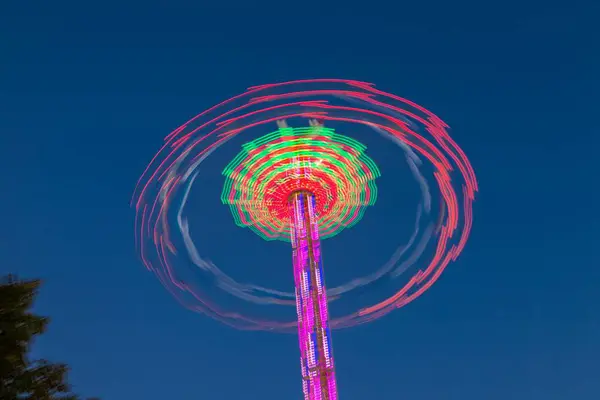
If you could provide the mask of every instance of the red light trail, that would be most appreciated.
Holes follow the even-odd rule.
[[[234,309],[229,309],[211,299],[194,281],[185,281],[180,277],[181,257],[185,253],[202,272],[215,276],[222,283],[219,287],[234,296],[258,304],[294,305],[293,294],[259,286],[237,283],[198,253],[189,233],[188,222],[181,213],[189,189],[196,179],[196,172],[208,156],[231,139],[256,130],[270,133],[276,121],[300,119],[320,121],[325,127],[337,124],[356,124],[369,128],[400,146],[416,169],[421,159],[433,169],[430,180],[437,188],[441,210],[436,230],[419,232],[435,239],[434,251],[429,260],[420,260],[410,279],[392,295],[347,314],[329,318],[331,328],[347,327],[373,320],[409,303],[425,292],[439,277],[451,261],[455,260],[463,250],[472,227],[472,207],[478,187],[474,171],[465,154],[448,133],[446,124],[430,111],[404,98],[379,90],[369,83],[337,79],[314,79],[256,86],[197,115],[168,135],[164,144],[138,181],[133,200],[136,210],[136,242],[143,262],[186,307],[201,312],[237,328],[292,331],[296,326],[296,320],[283,321],[246,314]],[[283,203],[291,188],[269,186],[268,212],[261,216],[258,208],[240,208],[239,221],[268,239],[281,239],[291,228],[282,223],[289,214]],[[317,216],[326,215],[325,209],[335,209],[338,197],[350,193],[349,189],[360,186],[359,181],[344,176],[339,168],[336,176],[315,171],[314,186]],[[424,251],[415,245],[415,253],[402,263],[393,256],[388,264],[370,276],[356,279],[352,283],[329,289],[330,301],[359,286],[380,278],[384,275],[406,273]],[[346,210],[330,220],[320,220],[321,238],[332,235],[359,218],[364,207],[357,203],[357,212]],[[418,177],[419,182],[424,188],[424,209],[428,207],[428,180]],[[368,170],[357,167],[355,176]],[[263,221],[262,225],[253,223],[253,218]],[[336,169],[332,157],[331,166],[327,171]],[[282,174],[274,182],[283,180]]]

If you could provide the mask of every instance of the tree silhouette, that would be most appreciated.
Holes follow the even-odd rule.
[[[27,356],[34,338],[44,332],[49,322],[48,318],[34,315],[30,310],[41,283],[39,280],[21,281],[10,275],[0,279],[0,399],[5,400],[79,400],[78,396],[72,393],[70,386],[66,380],[68,369],[67,365],[52,363],[46,360],[30,360]]]

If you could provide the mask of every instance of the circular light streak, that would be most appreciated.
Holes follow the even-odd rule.
[[[371,321],[411,302],[431,287],[449,264],[457,258],[465,247],[472,225],[472,208],[478,186],[474,171],[464,152],[448,134],[447,125],[431,112],[411,101],[377,89],[370,83],[337,79],[314,79],[256,86],[197,115],[167,136],[164,144],[140,178],[132,202],[136,210],[136,242],[143,262],[185,307],[207,314],[236,328],[260,330],[294,330],[296,325],[292,311],[288,321],[263,316],[257,317],[214,301],[197,281],[182,279],[183,272],[191,263],[203,280],[208,277],[230,296],[257,304],[294,306],[293,294],[254,284],[237,282],[202,255],[192,237],[184,209],[191,188],[196,182],[201,165],[214,151],[235,137],[265,130],[277,121],[299,119],[320,121],[325,126],[320,128],[328,145],[307,149],[298,164],[309,168],[314,179],[306,179],[300,187],[287,177],[285,167],[270,158],[276,150],[276,141],[298,141],[295,145],[300,146],[301,139],[270,136],[254,142],[224,171],[227,178],[223,199],[229,203],[238,223],[254,230],[266,239],[287,240],[286,211],[282,204],[290,193],[299,188],[314,191],[319,199],[320,215],[325,236],[331,236],[358,220],[365,206],[374,203],[376,191],[374,179],[379,175],[375,164],[362,153],[363,148],[356,142],[350,145],[346,138],[329,129],[328,125],[342,123],[366,126],[400,147],[423,195],[417,214],[414,233],[406,244],[401,245],[385,264],[367,276],[356,278],[346,284],[328,289],[329,301],[337,301],[350,291],[387,277],[391,279],[411,273],[405,283],[390,296],[341,316],[331,318],[331,328],[341,328]],[[353,171],[320,169],[316,164],[323,159],[335,166],[332,156],[340,151],[329,151],[327,146],[338,146],[353,155],[353,161],[345,160]],[[440,205],[436,223],[423,228],[419,226],[421,216],[430,213],[434,200]],[[315,134],[315,125],[308,128],[291,128],[295,137]],[[249,170],[243,168],[244,161],[266,161],[266,166],[256,165]],[[355,209],[354,215],[338,208],[346,201]],[[433,172],[427,177],[420,170],[421,164],[428,165]],[[281,150],[286,158],[294,157],[294,151]],[[431,255],[425,260],[425,248],[432,248]],[[368,182],[359,189],[353,182]],[[253,197],[258,192],[260,199]]]

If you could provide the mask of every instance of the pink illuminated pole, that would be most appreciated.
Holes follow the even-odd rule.
[[[290,199],[291,215],[294,276],[296,289],[296,301],[298,317],[298,327],[304,395],[305,400],[338,400],[331,344],[331,338],[328,323],[327,298],[323,275],[318,225],[314,211],[315,207],[315,198],[310,192],[300,191],[292,194]]]

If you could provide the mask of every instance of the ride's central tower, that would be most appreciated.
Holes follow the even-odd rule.
[[[305,400],[338,400],[332,352],[330,330],[328,324],[327,297],[324,282],[318,222],[315,213],[315,198],[313,194],[307,191],[297,191],[291,195],[289,203],[291,208],[291,241],[293,248],[293,262],[299,338],[304,396]]]

